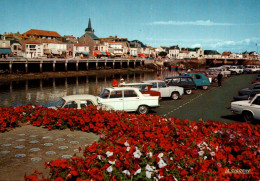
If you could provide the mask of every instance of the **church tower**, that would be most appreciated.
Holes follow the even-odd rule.
[[[88,33],[94,33],[94,30],[91,26],[91,21],[89,17],[88,29],[87,27],[85,30],[85,32]]]

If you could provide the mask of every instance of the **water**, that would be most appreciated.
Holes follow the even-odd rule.
[[[126,83],[139,82],[147,80],[157,79],[157,72],[145,72],[141,73],[129,72],[123,75],[117,74],[100,74],[93,76],[68,77],[66,78],[54,78],[42,79],[30,80],[14,81],[6,83],[1,83],[0,79],[0,107],[18,106],[19,105],[34,104],[46,106],[53,106],[59,98],[67,95],[84,94],[99,95],[105,87],[112,87],[112,81],[114,76],[118,81],[123,77]],[[160,72],[160,76],[162,79],[167,76],[177,76],[177,72],[163,71],[165,72]]]

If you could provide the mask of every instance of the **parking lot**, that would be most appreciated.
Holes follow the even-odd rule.
[[[176,101],[169,99],[164,99],[160,101],[160,107],[157,108],[151,111],[152,114],[158,114],[162,116],[178,118],[182,120],[186,119],[191,120],[197,121],[200,119],[205,120],[211,120],[229,123],[238,121],[242,122],[244,120],[239,116],[233,114],[228,108],[230,104],[233,99],[233,96],[237,95],[239,90],[250,86],[252,80],[256,80],[257,74],[242,74],[223,79],[222,87],[218,87],[217,83],[213,83],[208,90],[204,90],[200,89],[194,90],[191,95],[185,95],[180,99]]]

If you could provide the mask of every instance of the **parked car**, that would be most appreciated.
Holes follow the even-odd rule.
[[[99,95],[98,99],[98,103],[107,105],[112,107],[116,110],[120,110],[128,112],[132,112],[135,111],[139,113],[140,114],[147,114],[149,111],[149,109],[159,107],[159,97],[155,96],[151,96],[148,94],[142,94],[139,90],[138,88],[128,87],[115,87],[111,88],[108,88],[104,89],[102,93]]]
[[[256,94],[254,98],[251,100],[236,101],[231,103],[231,107],[230,109],[233,113],[242,115],[245,121],[249,121],[252,122],[260,119],[260,94]]]
[[[206,74],[198,73],[188,73],[190,72],[184,74],[184,75],[192,77],[196,85],[196,87],[202,87],[203,91],[204,90],[208,89],[209,84],[210,86],[210,82],[209,79],[204,75]]]
[[[180,98],[182,97],[180,96],[182,96],[184,92],[184,88],[183,87],[175,86],[168,86],[164,81],[160,80],[149,80],[147,81],[142,81],[145,83],[151,83],[152,85],[151,91],[152,90],[157,91],[161,93],[161,97],[163,98],[170,97],[174,100],[176,100]]]
[[[253,65],[245,65],[245,69],[247,73],[256,73],[260,70],[259,69],[257,66]]]
[[[248,94],[239,96],[234,96],[233,99],[235,101],[247,100],[251,100],[256,94],[260,94],[260,90],[255,90],[251,92],[251,93],[247,95]]]
[[[252,81],[251,84],[255,83],[260,82],[260,75],[257,75],[259,76],[255,79],[257,80]]]
[[[215,70],[211,70],[207,69],[206,71],[209,77],[211,77],[212,81],[212,82],[216,82],[217,83],[218,82],[218,78],[217,77],[219,73],[219,72]]]
[[[176,86],[183,87],[186,94],[191,94],[193,89],[196,89],[196,85],[192,78],[193,77],[187,76],[179,76],[175,77],[166,77],[164,80],[168,86]]]
[[[205,71],[195,70],[191,70],[193,71],[189,71],[189,73],[201,73],[204,74],[209,80],[211,84],[212,81],[212,77],[208,75],[209,74]]]
[[[62,108],[70,108],[81,109],[90,105],[97,106],[98,106],[98,109],[107,110],[112,110],[113,108],[114,107],[103,105],[99,105],[97,101],[97,97],[92,95],[86,94],[83,94],[79,95],[73,95],[65,96],[59,99],[59,100],[54,106],[48,107],[51,108],[55,109]]]
[[[238,96],[248,95],[256,91],[260,91],[260,83],[253,83],[255,84],[251,84],[249,88],[246,88],[239,90],[238,94],[240,95]]]
[[[242,74],[243,72],[243,68],[238,66],[231,66],[229,69],[230,72],[231,70],[231,74],[237,74],[235,75],[239,74]]]
[[[161,96],[161,93],[158,91],[151,90],[152,86],[152,84],[150,83],[128,83],[126,84],[121,84],[122,87],[133,87],[138,88],[141,93],[144,94],[149,94],[151,96],[155,96],[159,97],[160,100]]]
[[[219,73],[220,71],[223,76],[224,77],[229,77],[231,75],[231,71],[227,70],[227,68],[223,67],[212,67],[207,70],[209,71],[215,71]]]

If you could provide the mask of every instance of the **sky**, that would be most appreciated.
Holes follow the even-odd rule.
[[[89,18],[91,19],[92,27],[95,31],[95,35],[101,38],[116,35],[121,38],[128,38],[128,40],[138,40],[149,46],[153,47],[178,45],[182,47],[192,48],[201,46],[205,50],[216,50],[220,52],[227,51],[241,53],[245,51],[258,51],[260,54],[260,0],[1,0],[0,20],[0,34],[17,32],[24,33],[30,29],[34,29],[54,31],[58,32],[61,36],[68,35],[79,37],[83,35],[88,25]]]

